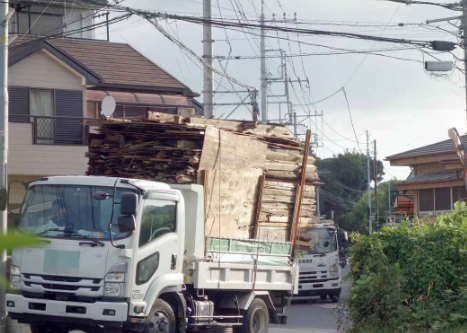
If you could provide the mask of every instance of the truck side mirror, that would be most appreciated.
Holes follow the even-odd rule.
[[[135,230],[135,219],[134,215],[125,215],[118,217],[117,221],[120,234],[121,233],[125,233],[130,232]]]
[[[344,232],[344,237],[345,241],[348,241],[348,232]]]
[[[123,192],[121,195],[120,205],[120,209],[121,215],[129,216],[136,215],[138,203],[138,196],[136,193],[130,192]]]

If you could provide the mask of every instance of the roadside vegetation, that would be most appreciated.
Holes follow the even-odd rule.
[[[351,324],[346,333],[387,332],[467,332],[467,212],[466,203],[456,203],[453,213],[443,215],[430,222],[415,222],[411,224],[404,222],[399,226],[382,228],[380,232],[370,235],[352,234],[353,245],[351,249],[351,270],[352,290],[348,302],[348,320]]]

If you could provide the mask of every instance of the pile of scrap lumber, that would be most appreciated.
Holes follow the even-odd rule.
[[[154,180],[174,184],[203,184],[205,189],[206,222],[205,235],[289,241],[297,187],[301,178],[303,148],[285,126],[260,124],[256,122],[209,119],[177,116],[149,111],[141,120],[114,119],[93,121],[89,125],[98,127],[96,132],[89,135],[87,155],[89,159],[88,175],[113,176]],[[299,216],[305,223],[314,216],[315,204],[314,188],[318,180],[317,171],[313,164],[314,160],[310,157],[307,164],[306,183]]]

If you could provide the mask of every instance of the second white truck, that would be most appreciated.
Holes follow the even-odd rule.
[[[324,300],[329,297],[333,302],[338,302],[341,292],[342,287],[341,270],[339,263],[339,250],[337,234],[337,229],[333,222],[329,221],[321,221],[320,223],[302,227],[300,230],[297,245],[300,271],[299,276],[299,291],[298,296],[319,296]]]
[[[292,294],[298,291],[298,268],[293,263],[290,243],[210,237],[204,237],[204,193],[201,185],[170,185],[148,181],[104,177],[71,176],[43,178],[30,184],[21,209],[18,230],[39,235],[46,243],[42,246],[34,246],[13,250],[10,274],[11,287],[5,301],[9,317],[30,324],[33,333],[84,331],[170,333],[191,331],[230,332],[235,328],[244,333],[267,333],[270,323],[286,324],[286,307]]]

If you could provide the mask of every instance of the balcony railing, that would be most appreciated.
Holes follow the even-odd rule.
[[[13,119],[9,120],[13,122],[28,123],[32,123],[33,144],[54,145],[86,145],[89,132],[89,125],[85,124],[85,120],[93,118],[71,117],[49,116],[24,116],[14,115]]]

